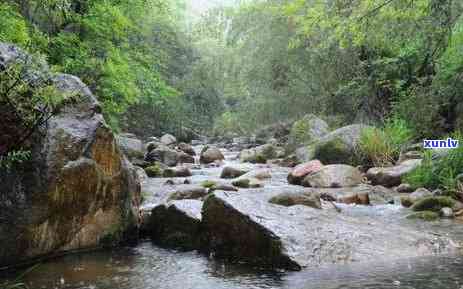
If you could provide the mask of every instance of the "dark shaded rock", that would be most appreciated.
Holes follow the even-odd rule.
[[[154,208],[151,213],[148,224],[145,226],[147,231],[154,241],[163,246],[172,247],[184,250],[193,250],[200,247],[201,217],[201,212],[202,202],[197,200],[180,200],[178,201],[173,201],[166,204],[162,204]]]

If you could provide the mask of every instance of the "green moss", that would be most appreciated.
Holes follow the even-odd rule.
[[[401,202],[402,206],[407,207],[407,208],[412,206],[413,204],[412,199],[411,201],[410,197],[406,196],[402,196],[404,197],[401,197]]]
[[[267,159],[265,155],[260,153],[256,155],[255,158],[255,162],[258,163],[265,164],[267,161]]]
[[[168,168],[164,170],[162,175],[164,176],[162,177],[168,178],[172,178],[176,176],[176,173],[174,169]]]
[[[244,178],[240,179],[238,179],[233,181],[232,184],[234,186],[244,188],[248,188],[250,187],[250,183],[251,183],[250,179]]]
[[[159,164],[157,163],[153,165],[146,168],[145,167],[145,171],[148,177],[154,178],[155,177],[161,177],[163,174],[163,172]]]
[[[442,196],[440,197],[430,197],[424,198],[420,200],[413,204],[412,209],[415,211],[428,211],[439,212],[442,208],[446,207],[450,207],[450,208],[454,206],[454,200],[449,197]]]
[[[341,163],[346,164],[351,164],[355,165],[355,158],[349,147],[344,143],[342,139],[336,137],[335,139],[321,143],[315,144],[314,154],[314,158],[320,160],[324,164],[337,164]]]
[[[209,180],[205,180],[207,181],[203,181],[201,184],[202,187],[207,188],[214,188],[216,186],[216,182]]]
[[[439,214],[435,212],[431,211],[421,211],[419,212],[415,212],[407,216],[407,219],[421,219],[427,221],[433,221],[439,219]]]

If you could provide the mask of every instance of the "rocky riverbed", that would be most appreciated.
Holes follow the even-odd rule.
[[[456,247],[463,236],[463,226],[455,220],[445,219],[433,222],[405,218],[412,210],[400,205],[400,195],[390,190],[385,191],[366,185],[347,189],[339,188],[321,189],[316,193],[342,196],[361,191],[370,193],[371,205],[348,204],[323,200],[293,205],[269,203],[274,196],[312,195],[317,189],[287,184],[287,176],[293,169],[276,165],[243,163],[237,159],[238,153],[222,149],[224,160],[220,165],[200,165],[196,156],[196,163],[188,165],[192,173],[191,177],[157,178],[143,178],[142,191],[145,199],[142,208],[147,219],[153,211],[159,224],[145,223],[145,235],[153,238],[154,244],[147,239],[136,246],[63,257],[44,263],[26,276],[25,281],[35,288],[164,288],[305,288],[417,288],[460,288],[463,282],[459,269],[463,263]],[[217,190],[206,197],[200,190],[212,183],[232,189],[233,179],[220,178],[224,167],[230,167],[259,177],[260,188],[238,188],[234,190]],[[151,226],[156,226],[156,234],[150,235]],[[203,147],[198,146],[194,149],[199,153]],[[177,196],[175,200],[168,200],[173,195]]]

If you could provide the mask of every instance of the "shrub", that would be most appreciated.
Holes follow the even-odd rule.
[[[413,137],[412,131],[403,120],[397,118],[393,118],[387,121],[383,129],[375,128],[366,128],[362,133],[359,144],[361,153],[367,161],[376,166],[382,166],[394,163],[398,158],[403,147],[411,141]]]
[[[461,145],[458,148],[451,149],[446,156],[436,160],[433,160],[433,156],[432,151],[427,151],[425,152],[423,161],[421,165],[406,176],[404,180],[415,188],[424,187],[431,189],[435,189],[439,188],[442,189],[450,195],[454,196],[460,189],[460,185],[457,179],[458,174],[463,173],[463,146]],[[452,137],[459,140],[461,144],[463,140],[462,134],[456,134]]]
[[[310,124],[306,115],[305,117],[301,119],[294,122],[291,128],[290,135],[293,140],[296,144],[302,144],[307,143],[311,141],[311,136],[309,132],[310,130]]]

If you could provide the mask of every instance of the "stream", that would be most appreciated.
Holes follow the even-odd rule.
[[[384,288],[431,289],[463,289],[463,256],[443,256],[406,259],[384,262],[353,263],[345,265],[326,265],[321,267],[305,269],[299,272],[271,271],[255,268],[242,264],[233,264],[210,258],[197,252],[184,252],[158,247],[147,239],[134,246],[64,256],[44,262],[26,275],[23,281],[32,289],[52,289],[56,288],[83,289],[174,289],[267,288],[316,289]],[[443,220],[431,223],[404,218],[410,211],[396,204],[368,206],[340,205],[343,213],[361,217],[388,219],[388,222],[427,230],[437,234],[448,235],[458,240],[463,240],[463,225],[451,220]],[[266,189],[277,190],[280,185],[287,185],[286,176],[290,169],[272,165],[242,164],[236,159],[237,152],[223,151],[226,159],[224,164],[249,169],[266,167],[271,170],[272,178],[265,183]],[[142,189],[146,194],[145,209],[156,206],[174,186],[165,184],[166,178],[152,178],[145,180]],[[205,180],[218,180],[223,166],[206,168],[197,166],[193,170],[193,176],[188,178],[194,184],[198,184]],[[1,273],[0,280],[11,278],[18,273]],[[185,178],[180,178],[175,182],[182,183]]]

